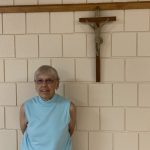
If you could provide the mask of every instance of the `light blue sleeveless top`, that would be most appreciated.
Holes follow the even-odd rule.
[[[71,139],[69,132],[69,128],[68,125],[70,121],[70,115],[69,111],[70,105],[70,101],[65,99],[59,95],[55,94],[51,100],[47,101],[45,101],[39,96],[34,97],[24,103],[24,109],[26,117],[28,122],[27,127],[24,133],[22,140],[21,146],[21,150],[72,150],[72,146]]]

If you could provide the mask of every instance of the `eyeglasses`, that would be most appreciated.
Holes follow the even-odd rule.
[[[44,80],[42,79],[38,79],[34,81],[36,82],[35,83],[39,85],[42,85],[44,83],[48,85],[49,85],[53,84],[55,80],[49,79]]]

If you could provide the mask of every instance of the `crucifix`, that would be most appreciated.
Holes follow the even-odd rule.
[[[23,13],[42,12],[60,12],[87,11],[94,11],[97,7],[96,16],[93,18],[79,18],[79,21],[85,23],[89,23],[92,28],[94,29],[95,35],[96,55],[96,82],[100,82],[100,46],[103,42],[102,38],[100,36],[100,31],[102,26],[107,22],[116,20],[116,18],[115,16],[107,17],[100,17],[99,12],[101,10],[120,10],[139,9],[150,9],[150,1],[137,1],[135,2],[120,2],[100,3],[92,3],[68,4],[56,4],[36,5],[21,5],[13,6],[15,5],[4,6],[0,6],[0,13]]]
[[[101,27],[106,23],[110,21],[115,21],[116,19],[116,17],[115,16],[107,17],[100,17],[100,9],[97,9],[95,15],[95,17],[87,18],[79,18],[79,22],[87,23],[93,28],[95,35],[95,41],[96,57],[96,82],[100,82],[101,78],[100,73],[100,67],[101,69],[100,64],[100,46],[103,42],[103,40],[101,36],[100,37],[101,33]]]

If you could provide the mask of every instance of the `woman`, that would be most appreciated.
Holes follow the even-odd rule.
[[[36,70],[34,77],[35,84],[35,88],[38,94],[38,96],[33,97],[25,102],[21,107],[20,110],[20,124],[21,130],[23,134],[23,138],[21,144],[21,150],[72,150],[72,146],[71,137],[74,131],[75,125],[75,107],[73,103],[61,96],[55,93],[55,91],[59,86],[59,77],[57,72],[55,68],[52,67],[47,65],[43,65]]]

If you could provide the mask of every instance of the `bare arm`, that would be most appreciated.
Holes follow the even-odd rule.
[[[20,109],[20,127],[23,134],[24,134],[25,131],[27,126],[27,123],[24,111],[23,104]]]
[[[70,118],[69,129],[70,135],[71,137],[74,131],[76,119],[76,111],[75,106],[71,101],[70,110]]]

